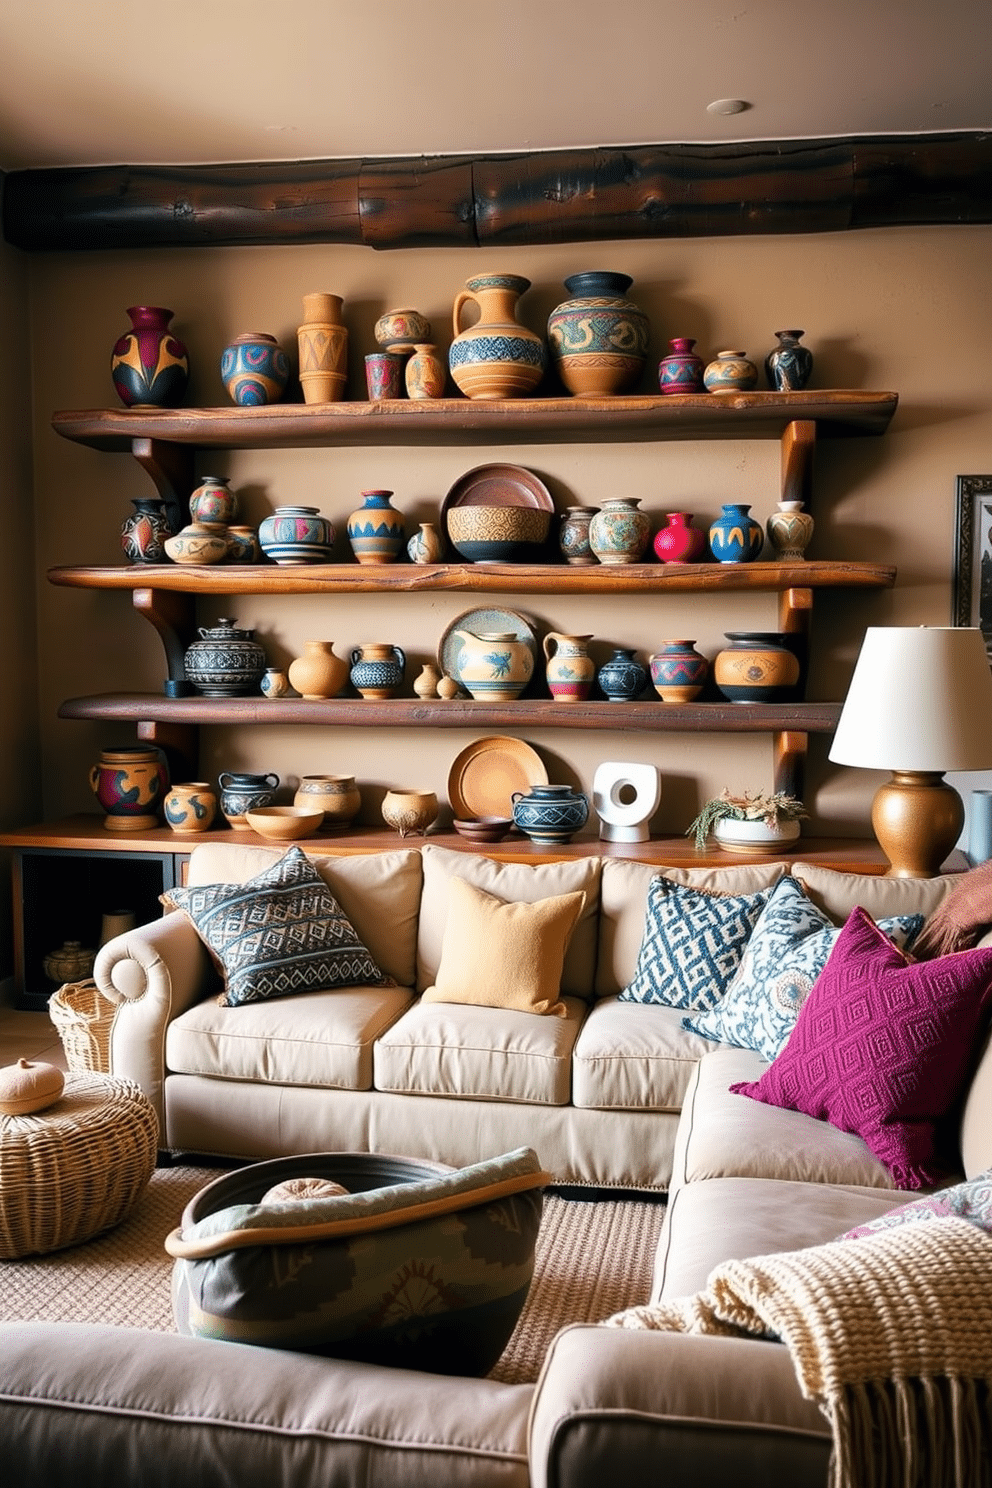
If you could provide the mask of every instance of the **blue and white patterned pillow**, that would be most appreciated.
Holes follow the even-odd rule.
[[[720,1004],[701,1016],[683,1020],[683,1027],[706,1038],[753,1050],[769,1062],[776,1058],[791,1034],[802,1006],[826,963],[841,928],[810,900],[799,881],[787,874],[776,883],[744,952],[738,971]],[[917,914],[880,918],[877,926],[901,948],[908,948],[922,926],[924,916]]]
[[[966,1220],[987,1233],[992,1234],[992,1168],[974,1178],[933,1193],[914,1202],[896,1207],[870,1222],[857,1226],[840,1236],[840,1240],[866,1237],[878,1231],[909,1223],[926,1222],[935,1219],[954,1216]]]
[[[739,965],[743,951],[770,894],[768,889],[751,894],[732,895],[680,885],[658,874],[650,881],[644,934],[634,977],[620,995],[622,1001],[662,1004],[691,1011],[712,1008],[723,996]]]
[[[162,902],[184,911],[224,976],[225,990],[220,1003],[232,1007],[279,997],[340,986],[383,985],[389,983],[308,857],[297,847],[292,847],[272,866],[241,885],[225,883],[174,889],[162,895]]]

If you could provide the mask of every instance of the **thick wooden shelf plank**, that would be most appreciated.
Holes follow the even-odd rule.
[[[598,442],[736,438],[779,438],[795,420],[816,422],[818,435],[879,435],[885,432],[899,402],[897,393],[853,390],[806,390],[795,393],[764,392],[667,396],[621,396],[609,399],[567,398],[512,399],[489,402],[458,398],[422,401],[403,399],[375,403],[360,401],[321,405],[277,404],[260,407],[60,411],[52,416],[53,429],[64,438],[102,450],[131,452],[133,439],[143,439],[208,448],[241,449],[378,445],[542,442],[548,439],[572,442]]]
[[[598,702],[561,703],[551,699],[520,699],[497,704],[462,698],[449,701],[400,698],[381,700],[346,697],[318,700],[253,697],[204,697],[170,698],[157,694],[126,692],[66,699],[59,708],[59,717],[67,719],[148,720],[197,725],[285,724],[367,728],[372,727],[603,729],[643,732],[704,732],[753,733],[804,732],[831,733],[837,726],[841,703],[815,702],[748,704],[727,702],[672,704],[657,700],[627,703]]]
[[[895,583],[896,567],[874,563],[809,561],[796,563],[700,564],[639,563],[631,565],[574,567],[563,564],[458,564],[418,565],[402,562],[371,567],[353,563],[322,565],[136,565],[128,567],[57,567],[48,571],[49,582],[64,587],[134,590],[162,590],[205,595],[239,595],[448,591],[547,594],[627,594],[653,592],[780,592],[794,588],[890,588]]]

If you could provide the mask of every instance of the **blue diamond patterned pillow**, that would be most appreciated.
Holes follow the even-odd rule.
[[[824,967],[841,929],[809,899],[800,883],[788,874],[777,882],[747,944],[739,968],[721,1004],[701,1016],[682,1020],[684,1027],[707,1038],[755,1051],[769,1062],[775,1059],[789,1038],[801,1008]],[[878,928],[903,949],[907,949],[923,925],[923,915],[914,914],[879,919]]]
[[[645,930],[635,975],[618,1000],[660,1004],[688,1010],[703,1010],[713,1007],[724,994],[739,965],[743,951],[768,898],[769,890],[743,895],[732,895],[683,886],[658,874],[649,884]]]
[[[169,890],[161,901],[185,912],[225,977],[225,990],[220,1004],[232,1007],[279,997],[341,986],[384,985],[389,983],[313,865],[299,847],[292,847],[275,864],[242,885],[224,883]]]

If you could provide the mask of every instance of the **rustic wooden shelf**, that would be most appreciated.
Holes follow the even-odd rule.
[[[245,449],[431,443],[559,441],[582,442],[746,438],[781,438],[790,423],[812,421],[823,436],[882,435],[899,403],[897,393],[853,390],[808,390],[794,393],[762,392],[660,396],[622,396],[606,399],[572,398],[509,399],[490,402],[458,398],[419,401],[402,399],[374,403],[361,401],[317,405],[275,404],[258,407],[61,411],[53,414],[53,429],[63,437],[101,450],[129,452],[135,439],[206,448]]]

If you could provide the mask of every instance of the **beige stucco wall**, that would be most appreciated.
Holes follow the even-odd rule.
[[[0,345],[5,349],[0,359],[0,512],[3,521],[0,542],[0,634],[2,638],[4,677],[3,702],[0,712],[0,824],[6,829],[37,817],[42,807],[38,750],[38,721],[36,669],[34,518],[31,473],[31,346],[27,258],[0,241]],[[0,978],[9,972],[12,964],[8,860],[0,857]]]
[[[411,250],[383,254],[348,246],[35,256],[30,264],[42,754],[45,816],[92,808],[86,772],[102,747],[134,737],[129,728],[57,720],[62,697],[109,690],[159,689],[165,673],[158,639],[123,594],[55,589],[42,577],[51,564],[121,562],[118,533],[132,496],[153,490],[147,477],[127,456],[101,454],[57,438],[48,424],[53,409],[114,406],[108,356],[132,303],[169,304],[192,359],[191,404],[225,403],[217,366],[224,343],[243,329],[268,330],[293,349],[303,293],[320,288],[342,294],[351,335],[351,397],[364,397],[362,363],[378,313],[395,305],[416,305],[432,319],[441,347],[449,343],[451,302],[469,274],[491,268],[523,273],[535,286],[520,303],[520,319],[541,331],[569,273],[596,266],[628,271],[653,327],[652,366],[675,334],[694,335],[704,356],[730,345],[763,357],[780,326],[803,326],[816,359],[815,386],[898,390],[901,406],[886,437],[824,442],[818,455],[811,557],[894,562],[900,571],[896,591],[821,593],[816,603],[810,697],[841,698],[866,624],[949,623],[956,475],[990,469],[992,436],[986,349],[992,339],[987,273],[992,237],[988,227],[943,227],[800,237],[573,245],[493,251]],[[217,453],[201,458],[199,472],[231,475],[247,520],[259,522],[276,504],[307,501],[342,527],[364,487],[389,487],[410,522],[433,517],[452,481],[477,464],[499,458],[527,465],[546,479],[558,505],[636,494],[658,526],[667,510],[688,508],[704,527],[726,499],[746,499],[763,522],[775,505],[780,460],[776,442],[714,442]],[[301,773],[352,772],[366,789],[369,820],[383,788],[405,784],[445,791],[451,761],[482,730],[448,731],[257,728],[204,730],[201,774],[235,767],[278,771],[288,800]],[[655,761],[665,781],[656,830],[681,832],[704,799],[724,786],[761,787],[771,783],[770,737],[623,734],[620,707],[615,731],[526,730],[555,778],[589,788],[602,759]],[[257,630],[272,663],[287,663],[310,637],[332,639],[341,655],[363,640],[398,641],[417,662],[431,656],[453,616],[478,604],[470,595],[451,594],[203,602],[201,623],[229,613]],[[492,596],[484,602],[519,609],[545,629],[594,633],[598,660],[620,643],[649,655],[666,636],[691,636],[712,657],[727,630],[777,625],[774,595],[659,598]],[[817,826],[867,835],[869,799],[880,778],[828,765],[825,739],[813,737],[806,795]],[[19,586],[29,578],[4,542],[2,559]]]

